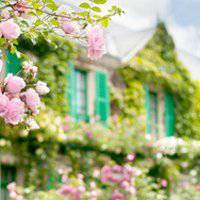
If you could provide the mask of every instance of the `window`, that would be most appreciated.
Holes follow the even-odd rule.
[[[67,76],[69,83],[67,89],[67,95],[69,99],[69,106],[70,116],[76,121],[84,120],[85,122],[89,122],[89,117],[88,113],[90,113],[90,115],[95,115],[99,117],[99,121],[102,122],[106,122],[109,116],[110,111],[109,98],[108,78],[108,74],[106,72],[100,71],[96,71],[91,73],[87,73],[86,71],[75,69],[73,63],[69,63],[69,72]],[[94,86],[88,94],[88,80],[90,84],[90,85]],[[88,101],[91,104],[89,105],[88,106]],[[89,101],[88,100],[89,97]]]
[[[150,120],[151,130],[151,134],[157,135],[158,133],[158,102],[157,93],[155,92],[150,92],[150,110],[151,114],[150,112],[151,116]]]
[[[1,167],[0,165],[0,191],[1,195],[0,193],[1,200],[8,200],[8,196],[7,185],[12,182],[15,181],[16,177],[16,169],[15,167],[7,166],[2,165]]]
[[[149,87],[147,85],[146,87],[146,103],[147,119],[147,132],[148,134],[152,134],[156,136],[158,136],[158,102],[158,96],[156,92],[150,91]]]
[[[173,94],[169,92],[161,92],[160,91],[159,96],[157,92],[151,91],[149,87],[147,86],[145,87],[146,93],[146,101],[147,121],[147,126],[146,132],[155,136],[158,138],[159,137],[165,136],[169,137],[174,135],[175,127],[175,106]]]
[[[87,119],[87,73],[84,71],[80,71],[82,70],[75,69],[75,98],[76,104],[75,102],[76,108],[76,120],[78,121],[82,120],[86,121]]]

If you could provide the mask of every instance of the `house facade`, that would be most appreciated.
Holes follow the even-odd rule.
[[[76,60],[69,62],[69,72],[66,76],[66,80],[69,83],[66,92],[66,97],[69,101],[69,113],[72,119],[77,122],[82,121],[88,122],[92,120],[94,116],[98,116],[98,120],[105,124],[110,116],[111,111],[109,91],[110,79],[113,73],[118,67],[123,66],[123,61],[117,57],[117,52],[110,51],[101,61],[92,61],[86,58],[86,54],[83,52]],[[175,103],[173,94],[157,87],[154,87],[154,84],[144,85],[145,98],[144,103],[145,101],[144,107],[146,111],[146,133],[151,135],[154,137],[159,138],[167,136],[173,136],[175,131]],[[8,154],[0,154],[0,180],[1,200],[8,200],[8,193],[6,187],[10,182],[15,181],[19,183],[23,183],[23,169],[17,166],[17,162],[13,156]],[[21,62],[17,57],[17,56],[7,52],[7,58],[6,62],[5,75],[9,73],[17,74],[21,67]],[[153,34],[152,29],[151,32],[147,32],[148,38]],[[141,48],[145,45],[144,40],[142,40]],[[5,160],[10,165],[5,165],[3,164]],[[109,35],[108,38],[112,36]],[[122,50],[126,51],[127,49]]]

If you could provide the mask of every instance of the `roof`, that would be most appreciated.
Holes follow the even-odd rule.
[[[109,27],[106,31],[106,44],[107,54],[117,58],[122,62],[126,62],[130,60],[138,51],[142,49],[151,38],[153,36],[156,27],[154,27],[139,31],[135,31],[131,29],[116,23],[111,23]]]

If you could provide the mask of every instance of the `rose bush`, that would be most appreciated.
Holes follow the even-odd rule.
[[[27,68],[27,63],[25,62],[22,68],[23,69],[21,74],[24,76],[24,79],[18,76],[10,74],[8,74],[1,86],[0,89],[0,116],[7,124],[16,125],[22,122],[25,122],[28,126],[29,124],[29,128],[36,128],[36,126],[31,125],[30,124],[30,121],[33,121],[32,117],[39,113],[39,108],[41,105],[40,96],[38,95],[43,95],[48,93],[49,91],[48,86],[44,83],[43,84],[43,88],[45,84],[45,88],[40,89],[39,93],[36,92],[34,88],[35,86],[34,84],[36,75],[37,67],[33,66],[29,63],[29,68]],[[36,91],[38,88],[38,84],[42,85],[40,81],[39,80],[36,84]],[[32,70],[34,67],[35,71]]]

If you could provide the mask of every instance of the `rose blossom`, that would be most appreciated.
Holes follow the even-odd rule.
[[[9,100],[7,96],[3,95],[0,93],[0,116],[3,117],[7,111],[8,109],[7,108]]]
[[[9,13],[8,9],[5,9],[1,11],[1,15],[4,19],[8,19],[10,17],[10,13]]]
[[[16,183],[15,182],[11,182],[7,187],[8,190],[11,191],[16,191]]]
[[[114,200],[125,200],[125,195],[124,194],[119,192],[120,191],[115,191],[111,194],[111,198],[109,199]]]
[[[26,84],[23,79],[17,76],[13,76],[12,74],[8,74],[8,75],[5,80],[6,90],[8,93],[15,94],[20,93],[22,89],[26,86]]]
[[[15,200],[23,200],[23,196],[19,195],[18,195]]]
[[[65,197],[69,196],[73,198],[75,200],[79,200],[80,198],[81,192],[79,192],[77,188],[71,187],[72,186],[63,185],[59,191],[60,194]]]
[[[44,95],[48,93],[49,93],[50,90],[47,86],[47,84],[41,81],[38,81],[36,84],[36,90],[40,95]]]
[[[0,25],[0,31],[5,38],[8,39],[17,39],[20,35],[21,34],[20,27],[12,20],[6,20],[8,21],[1,22]]]
[[[40,127],[36,121],[32,118],[28,118],[26,121],[26,124],[29,126],[30,130],[36,130],[40,128]]]
[[[96,26],[97,27],[93,27],[89,29],[87,37],[88,37],[88,57],[92,59],[100,59],[103,55],[105,51],[104,38],[103,31],[100,27]]]
[[[24,104],[21,100],[17,98],[13,98],[13,99],[9,101],[7,107],[7,111],[4,115],[4,118],[5,122],[13,125],[17,125],[19,122],[23,120],[25,110],[24,108]]]
[[[37,66],[33,66],[33,63],[30,61],[25,61],[23,64],[23,69],[25,73],[32,73],[34,79],[36,76],[38,71],[38,67]]]
[[[62,19],[60,23],[62,30],[67,34],[72,34],[75,30],[75,23],[74,23],[68,19]]]
[[[40,107],[41,101],[40,103],[40,98],[38,94],[34,89],[30,88],[26,91],[27,92],[22,93],[21,98],[22,96],[23,101],[26,103],[28,108],[35,114],[39,113],[38,112],[38,108]]]
[[[162,179],[161,182],[161,186],[164,188],[166,188],[168,184],[167,181],[168,180]]]
[[[195,188],[196,190],[200,191],[200,185],[196,185]]]
[[[129,154],[128,154],[126,158],[127,161],[130,162],[134,161],[135,157],[135,154],[133,153]]]
[[[18,194],[14,191],[12,191],[9,193],[9,197],[12,199],[16,199],[17,195]]]

